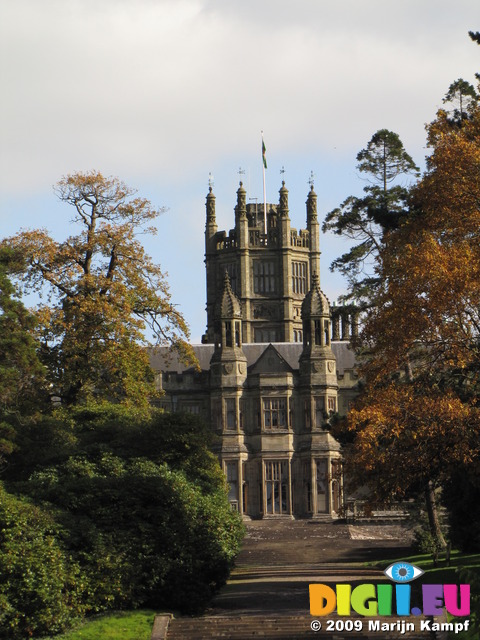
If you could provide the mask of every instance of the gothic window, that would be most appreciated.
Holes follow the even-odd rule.
[[[332,477],[332,510],[337,513],[341,512],[342,504],[342,484],[341,480],[342,476],[342,467],[341,462],[337,460],[338,461],[332,461],[331,465]]]
[[[317,500],[317,513],[322,513],[326,511],[328,506],[327,499],[327,460],[322,459],[316,461],[316,478]]]
[[[337,410],[336,398],[334,397],[329,397],[328,400],[328,411],[331,412],[336,412]]]
[[[294,329],[293,334],[294,338],[294,342],[303,342],[303,331]]]
[[[232,347],[233,345],[232,332],[232,328],[231,323],[232,322],[228,321],[225,324],[225,331],[226,347]]]
[[[269,461],[265,463],[265,481],[266,503],[266,514],[272,514],[279,515],[287,512],[288,504],[288,461]]]
[[[267,430],[280,429],[284,429],[288,427],[287,416],[287,398],[263,398],[263,406],[264,428]]]
[[[254,293],[260,294],[267,293],[274,293],[276,289],[275,284],[275,267],[274,262],[267,262],[259,260],[253,260]]]
[[[324,322],[326,323],[325,324],[324,327],[325,339],[324,342],[326,346],[330,345],[330,324],[328,320]]]
[[[321,323],[319,320],[315,320],[317,321],[314,321],[314,332],[315,330],[314,343],[316,345],[321,345]]]
[[[242,346],[241,345],[241,323],[239,322],[235,322],[235,345],[238,347]]]
[[[200,407],[199,403],[194,403],[188,402],[186,403],[182,403],[181,408],[184,412],[196,415],[200,415]]]
[[[304,414],[305,426],[308,430],[310,427],[310,400],[305,398],[304,403]]]
[[[315,406],[316,422],[315,420],[316,427],[322,427],[324,420],[324,399],[323,397],[319,397],[315,399]]]
[[[230,502],[238,502],[238,467],[236,461],[230,461],[225,463],[225,469],[227,482],[229,486],[229,490],[228,497]]]
[[[236,430],[236,398],[226,398],[225,401],[226,428],[228,430]]]
[[[224,265],[223,266],[223,275],[226,270],[227,271],[233,292],[237,294],[237,263],[229,263]],[[222,277],[222,283],[223,281],[223,276]]]
[[[220,399],[213,399],[211,405],[212,421],[216,429],[220,431],[222,428],[222,405]]]
[[[311,481],[311,464],[310,461],[304,462],[304,479],[306,495],[305,494],[306,500],[306,509],[308,513],[314,512],[313,511],[312,486]]]
[[[292,262],[292,289],[293,293],[298,294],[306,294],[307,290],[307,262]]]
[[[276,330],[271,328],[264,328],[260,329],[255,329],[255,343],[263,343],[276,342],[277,337]]]

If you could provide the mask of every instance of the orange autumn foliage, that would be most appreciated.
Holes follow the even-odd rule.
[[[452,126],[445,113],[441,112],[429,128],[429,140],[434,149],[428,161],[428,171],[413,192],[412,208],[414,213],[400,229],[388,235],[378,268],[383,283],[374,307],[367,316],[363,332],[364,341],[370,345],[372,358],[365,368],[366,375],[377,380],[389,375],[414,357],[417,369],[467,368],[480,359],[480,107],[472,107],[470,117],[459,126]]]
[[[420,385],[392,383],[385,387],[372,389],[362,397],[348,414],[348,431],[355,436],[354,445],[349,448],[347,458],[347,470],[354,478],[357,485],[370,485],[378,499],[401,499],[411,492],[424,487],[427,482],[432,481],[436,484],[449,477],[452,471],[463,465],[473,465],[480,452],[480,409],[473,404],[464,403],[453,393],[445,393]]]
[[[154,392],[153,375],[144,346],[146,328],[154,336],[156,343],[175,345],[184,356],[189,358],[188,328],[182,316],[172,303],[166,279],[160,268],[146,253],[138,238],[143,233],[156,233],[150,225],[161,212],[116,178],[107,178],[96,171],[65,176],[59,183],[56,190],[59,199],[72,207],[78,232],[62,241],[56,241],[43,229],[24,231],[3,242],[24,256],[26,268],[20,277],[25,289],[39,292],[45,301],[36,310],[38,333],[43,346],[44,361],[48,368],[53,389],[68,404],[93,397],[119,400],[145,406]]]

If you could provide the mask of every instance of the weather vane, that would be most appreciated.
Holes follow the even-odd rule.
[[[285,173],[285,169],[283,165],[282,168],[280,170],[280,175],[283,175]]]
[[[213,188],[214,184],[214,178],[211,172],[209,172],[209,175],[208,184],[210,188]]]
[[[314,174],[313,169],[310,174],[310,177],[308,182],[312,188],[314,185]]]
[[[238,172],[239,176],[241,176],[245,175],[245,169],[243,169],[240,167],[239,166]]]

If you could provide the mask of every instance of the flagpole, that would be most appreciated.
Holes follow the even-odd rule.
[[[266,161],[266,149],[263,137],[263,130],[261,131],[262,139],[262,158],[263,180],[263,189],[264,211],[264,223],[265,241],[266,245],[267,227],[267,214],[266,191],[266,176],[265,172],[267,164]]]

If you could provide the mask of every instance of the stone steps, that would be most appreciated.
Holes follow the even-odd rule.
[[[344,640],[351,637],[357,640],[391,640],[408,639],[412,640],[419,637],[418,632],[383,631],[369,631],[368,620],[362,619],[363,631],[328,631],[326,621],[322,621],[322,630],[312,631],[311,624],[314,619],[309,615],[298,615],[280,615],[274,616],[252,615],[210,616],[173,618],[170,623],[166,640],[277,640]],[[396,618],[382,619],[382,622],[394,622]]]

